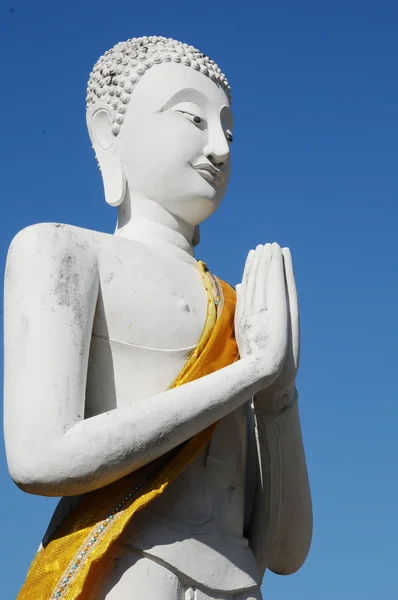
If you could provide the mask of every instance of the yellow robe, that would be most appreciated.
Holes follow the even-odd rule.
[[[160,495],[169,484],[177,477],[208,443],[216,425],[214,424],[160,458],[123,478],[107,486],[83,495],[78,503],[64,519],[44,548],[39,551],[33,561],[17,600],[95,600],[105,578],[107,569],[121,550],[119,540],[134,514]],[[208,306],[206,324],[200,340],[171,388],[193,381],[231,364],[239,357],[234,335],[234,318],[236,298],[234,290],[227,284],[212,277],[203,264],[199,263],[204,284],[208,294]]]

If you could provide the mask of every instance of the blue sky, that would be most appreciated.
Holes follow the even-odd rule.
[[[133,2],[124,0],[75,2],[0,0],[0,48],[3,59],[0,109],[1,269],[11,240],[16,231],[33,222],[58,221],[111,233],[116,214],[104,203],[101,182],[85,128],[85,86],[94,61],[116,42],[138,35],[164,35],[194,44],[220,64],[232,87],[235,122],[232,179],[222,207],[202,228],[202,240],[197,253],[216,274],[234,284],[239,282],[247,252],[257,244],[275,240],[292,250],[301,304],[302,328],[302,360],[299,379],[301,415],[313,497],[315,523],[313,545],[305,566],[293,577],[265,576],[264,599],[359,600],[397,598],[397,544],[398,536],[397,429],[398,407],[396,386],[398,285],[396,264],[398,123],[398,5],[395,0],[335,0],[331,2],[286,0],[235,2]],[[24,494],[9,479],[2,447],[0,461],[2,532],[2,599],[15,598],[56,501]]]

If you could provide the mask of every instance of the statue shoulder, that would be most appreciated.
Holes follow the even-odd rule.
[[[50,280],[55,276],[72,276],[76,273],[90,280],[97,275],[97,264],[98,242],[96,242],[95,232],[72,226],[53,223],[41,223],[29,226],[18,232],[12,241],[8,251],[5,278],[6,289],[11,293],[15,286],[19,289],[23,281],[22,289],[29,285],[40,286],[40,282],[50,284]]]
[[[11,242],[8,253],[7,260],[8,265],[12,264],[15,260],[24,259],[30,262],[34,260],[45,263],[49,261],[57,263],[57,259],[62,261],[69,253],[70,258],[79,258],[84,261],[96,262],[97,250],[96,232],[73,226],[56,223],[39,223],[27,227],[18,232]]]

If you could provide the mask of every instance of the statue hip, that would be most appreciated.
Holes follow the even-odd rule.
[[[262,582],[252,551],[243,533],[244,527],[246,452],[247,439],[245,411],[243,406],[220,421],[209,444],[159,498],[135,516],[124,537],[124,542],[127,547],[143,553],[197,584],[224,593],[235,593],[240,590],[253,588]]]

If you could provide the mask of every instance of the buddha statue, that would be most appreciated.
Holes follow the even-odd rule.
[[[16,484],[27,493],[62,497],[17,600],[178,600],[258,600],[264,571],[290,575],[302,566],[311,544],[312,519],[310,495],[298,413],[295,382],[299,358],[298,305],[290,252],[276,243],[261,245],[249,252],[240,286],[235,291],[193,256],[201,223],[216,211],[228,186],[233,125],[230,88],[224,75],[214,62],[190,45],[160,37],[141,37],[118,44],[99,59],[90,76],[87,93],[87,125],[102,176],[106,201],[119,209],[115,235],[54,223],[35,224],[19,232],[12,242],[7,259],[5,291],[5,436],[9,471]]]

